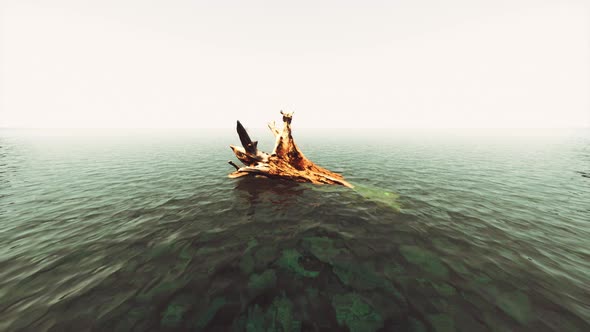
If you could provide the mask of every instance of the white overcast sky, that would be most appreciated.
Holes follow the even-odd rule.
[[[233,127],[237,118],[251,127],[263,127],[267,121],[280,118],[279,109],[295,111],[297,127],[410,127],[435,128],[476,127],[590,127],[590,0],[501,0],[299,1],[167,1],[1,0],[0,5],[0,127]]]

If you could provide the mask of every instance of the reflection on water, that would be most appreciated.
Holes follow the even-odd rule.
[[[355,184],[355,189],[254,178],[226,179],[225,154],[214,145],[202,145],[203,137],[187,135],[179,139],[156,137],[88,144],[84,141],[40,140],[26,136],[2,136],[0,210],[4,217],[0,226],[0,331],[227,331],[306,331],[311,330],[390,331],[465,331],[520,330],[589,331],[590,236],[586,219],[590,185],[579,173],[590,155],[571,142],[554,144],[550,157],[546,145],[520,150],[518,146],[472,145],[465,143],[397,143],[393,136],[390,145],[353,145],[336,155],[330,141],[314,140],[316,150],[305,147],[311,158],[328,167],[339,166]],[[527,173],[515,166],[528,165]],[[576,142],[589,143],[587,137]]]
[[[296,183],[277,179],[273,180],[262,177],[246,177],[236,182],[234,189],[236,190],[236,201],[240,204],[249,207],[248,211],[248,215],[254,215],[258,204],[271,203],[270,208],[274,209],[278,214],[284,208],[288,208],[299,203],[297,198],[301,196],[306,188]]]

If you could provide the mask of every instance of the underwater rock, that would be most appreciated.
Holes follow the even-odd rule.
[[[296,332],[301,330],[301,322],[294,317],[293,310],[293,304],[288,298],[283,295],[275,298],[267,310],[264,310],[257,304],[252,307],[248,308],[248,314],[245,321],[239,322],[236,326],[236,330],[242,330],[241,326],[245,325],[245,330],[249,332],[269,331],[270,332],[278,331],[291,332]]]
[[[247,248],[246,247],[245,252],[247,252],[251,250],[253,248],[258,245],[258,243],[257,239],[253,238],[252,238],[248,241]]]
[[[293,249],[286,249],[282,251],[282,256],[278,261],[278,265],[282,268],[290,271],[300,276],[314,278],[319,275],[319,271],[309,271],[305,269],[299,264],[299,260],[302,256],[297,250]]]
[[[453,318],[447,314],[441,313],[437,314],[428,315],[427,317],[429,321],[433,327],[435,332],[451,332],[456,331],[454,322]]]
[[[163,281],[151,288],[146,291],[142,292],[138,294],[137,299],[142,302],[153,302],[159,298],[167,296],[173,293],[177,290],[185,286],[189,282],[185,280],[169,280],[167,281]]]
[[[263,269],[267,267],[271,263],[278,258],[279,254],[277,248],[273,246],[263,246],[256,250],[254,255],[255,267],[257,269]]]
[[[407,261],[413,264],[419,266],[423,270],[428,273],[434,276],[447,279],[449,276],[449,271],[439,257],[432,252],[426,249],[417,246],[411,245],[403,245],[399,248],[401,253]]]
[[[520,323],[525,324],[531,321],[533,312],[532,311],[530,302],[528,297],[524,293],[520,291],[514,292],[506,292],[502,293],[497,297],[496,302],[499,308],[511,317]]]
[[[360,264],[349,262],[338,262],[333,264],[333,272],[335,273],[342,283],[355,289],[362,290],[374,290],[378,289],[385,292],[390,295],[394,296],[398,302],[405,302],[405,298],[401,294],[387,279],[379,276],[369,264]]]
[[[448,240],[450,239],[444,238],[435,238],[431,240],[431,242],[436,249],[443,252],[459,252],[463,249],[456,244],[457,240],[453,241]]]
[[[216,314],[226,303],[226,299],[223,297],[217,297],[212,300],[205,312],[200,315],[196,323],[197,330],[202,330],[206,327]]]
[[[254,293],[258,293],[258,292],[266,289],[273,288],[276,284],[277,279],[275,270],[271,269],[267,270],[260,274],[252,274],[249,279],[248,288]]]
[[[383,326],[383,318],[356,293],[348,293],[343,295],[339,294],[335,295],[332,299],[332,305],[336,313],[336,318],[339,324],[347,326],[351,332],[376,331]]]
[[[429,308],[431,307],[435,308],[438,312],[448,312],[453,309],[453,307],[447,299],[439,297],[431,297],[428,299],[429,303]]]
[[[334,257],[335,257],[342,251],[334,247],[334,243],[333,239],[326,237],[307,237],[303,239],[303,247],[307,249],[313,255],[319,260],[325,263],[331,263]]]
[[[477,314],[474,315],[467,310],[457,307],[453,308],[453,317],[456,330],[461,331],[489,331],[490,327],[486,326],[486,323],[480,320]],[[501,330],[498,326],[494,326],[494,330]]]
[[[123,316],[119,320],[116,324],[116,326],[112,328],[112,332],[124,332],[132,330],[134,326],[136,326],[138,322],[147,320],[151,308],[140,307],[136,307],[131,309]]]
[[[333,265],[333,271],[343,284],[350,286],[357,289],[371,290],[379,287],[384,283],[371,270],[364,265],[345,261],[338,262]]]
[[[198,256],[207,256],[217,252],[221,250],[221,248],[215,247],[202,247],[197,249],[196,254]]]
[[[420,321],[414,318],[409,318],[409,331],[412,332],[426,332],[428,331],[425,325]]]
[[[455,295],[457,293],[456,292],[455,288],[450,285],[446,283],[432,283],[432,285],[438,294],[446,297]]]
[[[171,248],[170,244],[158,244],[154,246],[145,251],[142,255],[146,257],[149,260],[157,259],[158,258],[170,252],[171,252]]]
[[[301,327],[301,322],[295,319],[293,313],[293,304],[286,296],[276,297],[273,303],[269,310],[269,315],[274,313],[273,328],[277,322],[281,329],[276,330],[289,331],[300,331]]]
[[[192,298],[187,295],[180,295],[182,296],[175,297],[168,305],[162,316],[161,322],[161,326],[170,328],[177,327],[182,324],[184,314],[189,310],[192,302]]]
[[[253,308],[249,308],[248,311],[247,319],[245,323],[247,332],[251,332],[266,331],[265,322],[265,316],[264,312],[257,303]]]
[[[383,272],[387,278],[394,279],[394,280],[399,277],[404,275],[405,273],[405,269],[403,266],[399,265],[394,265],[388,264],[383,267]]]
[[[316,302],[319,295],[319,291],[317,288],[311,287],[309,287],[305,289],[305,290],[307,297],[310,301],[311,302]]]
[[[243,273],[248,274],[252,273],[254,269],[255,262],[254,259],[251,254],[247,253],[242,256],[242,257],[239,264],[240,269]]]
[[[309,250],[316,258],[325,263],[329,263],[331,260],[333,258],[340,253],[339,249],[334,248],[334,240],[327,237],[321,236],[311,236],[303,239],[303,247]]]
[[[192,248],[188,246],[186,246],[181,249],[178,256],[179,260],[184,261],[190,261],[192,258]]]
[[[464,276],[468,276],[471,274],[470,272],[464,264],[460,262],[453,260],[451,260],[447,262],[447,265],[454,271],[459,274],[466,275]]]

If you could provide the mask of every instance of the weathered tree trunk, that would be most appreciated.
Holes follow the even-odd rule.
[[[230,179],[248,175],[260,175],[272,178],[282,178],[300,182],[310,182],[316,184],[337,184],[352,188],[351,184],[344,180],[343,176],[337,173],[332,172],[317,165],[306,158],[296,145],[292,137],[291,128],[292,113],[281,112],[284,124],[281,132],[276,127],[274,121],[268,125],[276,139],[274,148],[271,154],[266,153],[257,149],[257,141],[252,141],[247,132],[238,120],[237,125],[237,131],[243,147],[229,145],[237,157],[246,167],[239,167],[234,163],[230,161],[228,162],[237,169],[229,175]]]

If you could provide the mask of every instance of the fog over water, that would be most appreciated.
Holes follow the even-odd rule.
[[[579,0],[552,0],[346,1],[173,1],[70,1],[5,0],[0,5],[0,127],[118,127],[190,127],[229,128],[237,118],[252,126],[262,127],[280,109],[297,112],[298,128],[368,128],[542,127],[590,127],[590,2]]]

